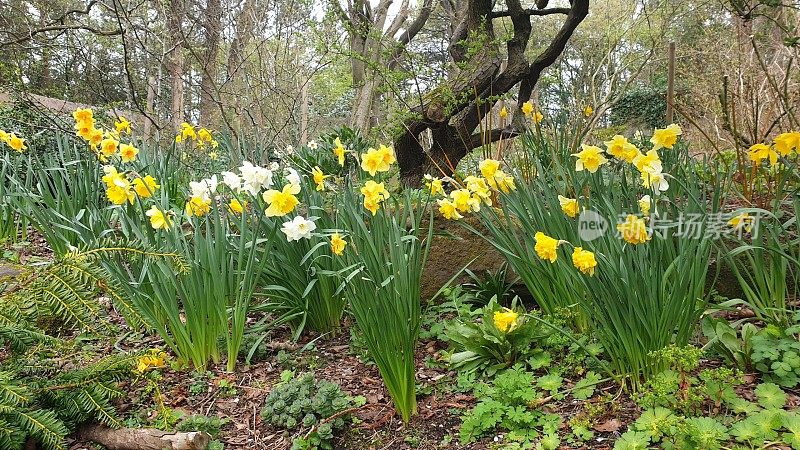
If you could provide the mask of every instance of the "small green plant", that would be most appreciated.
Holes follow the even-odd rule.
[[[558,433],[563,419],[558,415],[548,413],[538,407],[544,402],[546,397],[560,387],[562,378],[552,374],[537,378],[533,373],[525,371],[520,364],[498,374],[490,384],[480,383],[473,390],[478,402],[474,408],[462,417],[462,424],[460,430],[460,439],[463,445],[485,435],[496,433],[500,430],[507,432],[506,439],[510,442],[506,448],[531,448],[534,444],[539,448],[556,449],[560,444]],[[588,436],[589,430],[578,431],[583,437]]]
[[[768,326],[753,338],[753,346],[752,359],[754,367],[768,379],[785,387],[793,388],[800,383],[800,341],[795,337],[773,326]]]
[[[552,330],[527,317],[524,309],[517,305],[517,297],[512,301],[511,308],[502,308],[494,297],[486,306],[472,311],[466,316],[461,316],[447,323],[445,333],[454,348],[447,361],[456,369],[464,371],[474,371],[478,370],[491,374],[535,356],[538,349],[535,344],[539,343],[552,334]]]
[[[502,305],[507,305],[512,298],[513,290],[513,286],[519,281],[519,277],[510,278],[509,271],[509,266],[507,262],[503,262],[499,268],[495,271],[487,271],[481,275],[465,268],[465,272],[469,277],[471,281],[464,285],[464,289],[471,294],[476,302],[482,305],[488,304],[493,298]]]
[[[283,381],[275,386],[267,398],[261,414],[264,421],[274,426],[292,431],[299,431],[305,433],[295,441],[292,448],[303,449],[332,449],[332,442],[335,432],[342,429],[349,419],[346,414],[338,415],[347,409],[364,404],[364,398],[352,398],[344,394],[337,384],[326,381],[317,381],[311,372],[294,377],[292,372],[284,372],[281,377]]]
[[[213,438],[217,438],[220,434],[222,429],[230,423],[230,419],[226,418],[204,416],[202,415],[192,415],[184,418],[177,426],[177,431],[187,432],[192,431],[200,431],[208,433]]]

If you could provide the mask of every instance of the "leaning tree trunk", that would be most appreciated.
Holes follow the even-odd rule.
[[[510,126],[476,132],[479,125],[492,110],[499,97],[519,86],[517,110],[528,100],[543,71],[555,62],[577,27],[588,14],[589,0],[570,0],[570,8],[546,8],[546,2],[539,3],[543,9],[523,8],[519,0],[505,0],[507,11],[494,11],[494,2],[490,0],[464,0],[468,4],[452,8],[454,25],[448,51],[456,66],[466,67],[464,71],[456,71],[446,82],[427,95],[423,103],[413,108],[394,144],[400,168],[401,179],[406,186],[417,186],[426,173],[450,175],[460,160],[472,149],[520,134],[519,127]],[[563,25],[546,48],[531,62],[524,55],[532,32],[531,16],[566,15]],[[509,17],[513,25],[513,35],[505,42],[507,61],[500,61],[501,50],[498,46],[491,19]],[[432,147],[426,151],[420,143],[423,132],[431,132]]]

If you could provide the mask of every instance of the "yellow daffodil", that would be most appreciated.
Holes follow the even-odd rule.
[[[143,374],[151,369],[164,367],[166,363],[166,354],[162,351],[153,350],[137,359],[137,365],[134,370],[139,374]]]
[[[126,179],[117,178],[113,185],[107,186],[106,193],[107,199],[115,205],[121,205],[127,202],[133,204],[135,198],[135,194]]]
[[[459,189],[451,191],[450,196],[456,208],[460,212],[478,212],[480,209],[480,204],[481,202],[479,198],[473,197],[472,193],[467,189]]]
[[[139,197],[144,198],[149,198],[160,186],[152,175],[147,175],[143,178],[137,178],[133,180],[134,191]]]
[[[749,233],[752,231],[752,226],[754,222],[754,217],[746,213],[742,213],[733,217],[728,221],[728,225],[735,230],[743,230]]]
[[[328,176],[324,175],[321,169],[316,165],[312,170],[313,181],[316,185],[316,191],[325,191],[324,181]]]
[[[626,220],[624,222],[617,224],[617,229],[620,233],[623,240],[634,245],[647,242],[651,237],[648,233],[644,219],[643,219],[631,214],[627,216]]]
[[[425,182],[424,182],[426,187],[429,191],[432,196],[441,195],[445,195],[444,189],[442,180],[436,177],[432,177],[429,173],[424,176]]]
[[[534,237],[536,242],[534,248],[539,258],[554,263],[557,259],[557,249],[560,244],[560,241],[544,234],[541,232],[537,232]]]
[[[500,119],[506,119],[508,116],[508,111],[506,107],[504,106],[502,106],[499,112],[499,115]]]
[[[561,208],[565,215],[571,218],[575,218],[579,212],[579,204],[577,199],[568,198],[560,195],[559,194],[558,198]]]
[[[93,120],[93,113],[92,109],[88,108],[79,108],[72,112],[73,119],[77,122],[85,122]]]
[[[211,207],[211,198],[205,198],[202,196],[192,196],[186,203],[185,207],[185,211],[188,217],[193,217],[191,216],[201,217],[205,215],[210,211]]]
[[[122,133],[124,132],[130,134],[131,132],[131,124],[124,116],[119,116],[115,122],[115,126],[117,133]]]
[[[100,146],[104,138],[104,133],[102,129],[91,129],[86,139],[92,148],[96,148]]]
[[[594,174],[599,168],[602,165],[609,161],[602,155],[602,150],[598,147],[585,144],[581,144],[582,151],[571,155],[578,158],[576,161],[575,171],[581,171],[586,170]]]
[[[390,148],[382,145],[377,149],[371,148],[370,147],[366,153],[361,154],[361,165],[362,169],[370,174],[370,176],[374,176],[378,172],[385,172],[389,170],[391,165],[396,161],[394,151]]]
[[[792,131],[793,132],[781,133],[774,140],[774,147],[781,156],[787,157],[794,151],[800,150],[800,132]]]
[[[760,143],[754,145],[750,147],[748,153],[749,159],[753,161],[756,164],[760,164],[764,160],[768,159],[773,167],[777,164],[778,157],[778,153],[770,146],[766,144]]]
[[[247,206],[248,202],[241,203],[238,199],[234,198],[229,201],[228,207],[230,213],[237,215],[241,214]]]
[[[345,148],[342,143],[339,137],[336,137],[334,141],[334,154],[337,158],[338,162],[340,166],[344,166],[345,160]]]
[[[0,130],[0,142],[4,142],[4,143],[8,144],[9,139],[10,135],[9,133],[1,129]]]
[[[573,265],[583,273],[593,277],[597,264],[594,253],[590,251],[584,250],[580,247],[575,247],[572,256]]]
[[[458,220],[464,217],[458,212],[458,211],[454,203],[447,198],[442,199],[437,200],[439,207],[439,211],[445,219],[450,220]]]
[[[347,241],[343,239],[339,233],[335,233],[331,236],[330,241],[331,251],[336,255],[342,255],[345,248],[347,244]]]
[[[592,106],[590,105],[586,105],[583,110],[583,113],[585,117],[591,117],[594,112],[594,110]]]
[[[491,206],[491,192],[485,178],[470,175],[464,179],[464,183],[467,189],[475,196],[479,198],[488,205]]]
[[[133,146],[128,144],[121,144],[119,148],[120,150],[120,155],[123,162],[134,162],[139,152],[139,150]]]
[[[208,142],[210,143],[213,139],[212,132],[209,130],[205,128],[200,128],[197,132],[197,137],[200,141],[204,142]]]
[[[113,156],[117,152],[119,144],[117,140],[110,138],[106,138],[101,141],[100,149],[103,155],[107,157]]]
[[[157,230],[160,229],[166,230],[170,228],[172,222],[170,217],[168,213],[166,214],[159,209],[157,206],[153,206],[145,213],[149,217],[150,223],[152,228]]]
[[[662,170],[662,164],[658,153],[654,150],[650,150],[645,154],[638,153],[632,162],[639,172],[658,172]]]
[[[216,161],[218,159],[218,155],[216,152],[212,151],[213,152],[209,152],[208,156],[212,161]]]
[[[678,137],[682,134],[682,130],[678,124],[671,124],[663,129],[656,129],[650,141],[653,145],[653,150],[658,150],[662,148],[672,149],[676,142]]]
[[[650,195],[644,195],[639,201],[638,199],[638,204],[640,212],[645,216],[649,215],[651,207],[651,199]]]
[[[530,117],[534,109],[533,104],[529,101],[525,101],[521,107],[522,114],[523,113],[526,117]]]
[[[289,183],[280,191],[273,189],[268,190],[262,194],[263,200],[269,205],[265,213],[267,217],[284,216],[293,211],[299,202],[296,195],[300,193],[300,185]]]
[[[188,139],[197,140],[197,135],[193,126],[187,122],[183,122],[181,126],[181,130],[180,135],[182,140],[184,141]],[[181,142],[178,141],[176,136],[176,142]]]
[[[496,328],[503,333],[511,332],[515,328],[516,324],[519,314],[516,312],[507,308],[503,308],[502,310],[494,312],[493,317],[493,321]]]
[[[500,165],[499,161],[492,159],[483,159],[479,164],[479,169],[483,177],[490,181],[494,179],[496,173],[499,169]]]
[[[610,141],[605,141],[604,143],[609,154],[616,158],[627,162],[632,163],[634,159],[639,153],[637,147],[628,141],[627,138],[621,135],[614,135]]]
[[[7,144],[14,150],[21,153],[28,148],[24,143],[24,139],[19,137],[13,132],[8,134]]]
[[[381,203],[385,200],[389,198],[389,193],[385,188],[383,183],[378,183],[372,180],[368,180],[360,191],[364,197],[364,207],[371,212],[373,216],[377,213]]]

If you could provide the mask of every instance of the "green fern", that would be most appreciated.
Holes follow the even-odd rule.
[[[44,318],[52,317],[81,331],[108,331],[111,326],[103,317],[98,298],[104,292],[132,328],[140,328],[143,320],[131,303],[117,293],[121,292],[113,278],[108,276],[103,264],[108,258],[149,259],[169,259],[180,272],[188,267],[180,256],[139,246],[117,245],[70,252],[50,263],[25,268],[15,279],[0,283],[0,343],[6,343],[13,352],[12,359],[4,362],[5,371],[0,370],[0,449],[21,450],[30,437],[49,450],[66,448],[64,441],[71,430],[85,422],[96,421],[113,427],[120,425],[112,401],[124,394],[116,383],[129,377],[139,354],[112,355],[101,359],[86,367],[65,371],[51,361],[35,357],[30,361],[24,360],[24,352],[29,349],[39,351],[43,349],[41,343],[55,344],[59,342],[36,325]]]

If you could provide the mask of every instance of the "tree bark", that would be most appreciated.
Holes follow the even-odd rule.
[[[183,54],[184,40],[182,28],[183,17],[185,13],[184,0],[170,0],[169,4],[170,10],[167,14],[167,31],[172,37],[168,61],[171,87],[171,99],[170,118],[174,128],[179,129],[181,124],[184,120],[183,106],[184,104],[183,67]]]
[[[180,432],[170,433],[155,429],[137,429],[127,428],[115,429],[102,425],[90,425],[80,429],[79,438],[83,440],[88,440],[102,445],[110,450],[205,450],[211,440],[211,436],[204,432]]]
[[[404,122],[404,131],[395,140],[394,145],[400,167],[401,180],[405,185],[417,186],[426,173],[450,175],[457,164],[469,151],[482,145],[517,135],[519,131],[512,126],[475,133],[476,129],[494,106],[499,96],[519,85],[518,109],[531,97],[532,91],[544,70],[555,62],[575,30],[588,14],[589,0],[572,0],[570,8],[524,9],[519,0],[505,0],[507,11],[494,12],[491,0],[467,0],[467,8],[452,7],[455,22],[448,50],[452,60],[467,69],[455,73],[441,86],[425,98],[424,102],[413,109],[411,117]],[[525,51],[532,31],[531,16],[566,14],[563,25],[545,50],[529,63],[525,56]],[[501,62],[492,23],[491,17],[510,17],[513,25],[513,34],[506,44],[507,61]],[[426,152],[420,143],[420,135],[424,132],[431,132],[432,147]],[[477,42],[469,42],[468,39],[482,39]]]
[[[203,24],[205,47],[202,53],[203,61],[203,69],[201,81],[200,118],[203,125],[216,127],[219,121],[218,94],[217,83],[218,67],[217,60],[219,52],[222,13],[220,0],[207,0]]]

